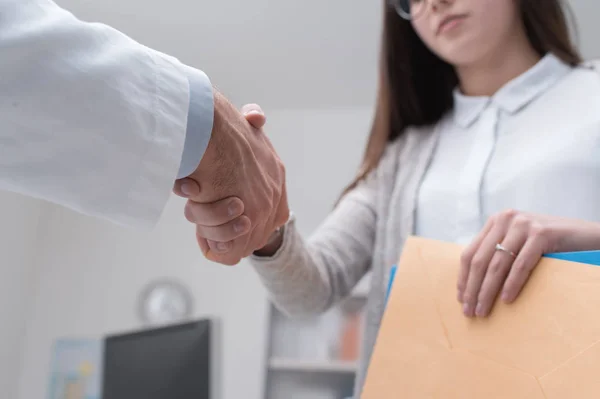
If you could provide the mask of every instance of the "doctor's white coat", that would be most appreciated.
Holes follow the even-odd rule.
[[[0,0],[0,188],[53,202],[83,213],[104,218],[120,224],[139,227],[150,227],[157,221],[169,196],[180,165],[186,131],[190,90],[185,66],[175,59],[137,43],[123,34],[105,25],[82,22],[50,0]]]

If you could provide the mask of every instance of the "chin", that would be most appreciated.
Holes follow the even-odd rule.
[[[476,64],[479,60],[483,59],[485,55],[483,51],[474,50],[472,46],[462,46],[458,45],[436,52],[436,53],[441,59],[455,67],[462,66],[466,66]]]

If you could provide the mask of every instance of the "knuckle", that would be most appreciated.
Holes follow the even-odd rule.
[[[503,222],[505,223],[510,222],[520,213],[514,209],[510,208],[502,211],[496,215],[496,218],[498,222]]]
[[[205,227],[200,225],[196,225],[196,236],[201,239],[206,240],[212,239],[214,238],[209,229]]]
[[[213,233],[212,238],[216,241],[223,242],[227,242],[232,240],[236,238],[237,234],[235,228],[233,228],[231,223],[229,224],[212,228]]]
[[[197,226],[197,235],[206,239],[222,243],[230,241],[235,237],[233,233],[233,229],[226,225],[213,227],[207,226]]]
[[[499,214],[494,214],[490,216],[489,216],[487,220],[487,224],[492,225],[492,226],[496,224],[497,223],[499,218]]]
[[[482,255],[478,255],[476,254],[473,258],[471,262],[471,268],[475,271],[479,273],[484,272],[488,266],[486,261],[483,257]]]
[[[473,257],[473,255],[471,251],[466,251],[466,250],[462,252],[460,259],[461,265],[468,265],[470,264]]]
[[[541,239],[548,237],[550,233],[550,229],[546,226],[543,225],[539,223],[533,223],[529,228],[529,236],[533,237],[534,238],[543,238]]]
[[[518,215],[519,215],[519,212],[517,210],[510,208],[508,208],[501,212],[501,216],[505,219],[511,220]]]
[[[521,261],[517,261],[513,264],[513,268],[517,273],[522,274],[524,274],[529,272],[530,268],[527,264]]]
[[[282,189],[280,186],[274,185],[271,192],[271,199],[273,203],[273,205],[276,205],[281,197]]]
[[[195,204],[191,201],[187,201],[185,206],[184,209],[184,215],[186,219],[187,220],[192,223],[195,223],[196,221],[194,206]]]
[[[504,273],[506,269],[505,263],[499,260],[495,260],[493,261],[492,261],[489,267],[489,273],[493,276],[498,276],[504,274]]]
[[[529,228],[531,224],[531,219],[529,216],[522,214],[517,214],[512,221],[512,224],[515,228],[523,230],[529,229]]]
[[[466,303],[473,303],[476,297],[471,293],[469,292],[465,292],[463,296],[463,302]]]

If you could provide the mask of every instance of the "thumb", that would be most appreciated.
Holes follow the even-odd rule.
[[[258,129],[262,128],[266,123],[266,117],[263,111],[259,105],[255,104],[247,104],[242,107],[241,112],[249,123],[255,128]]]
[[[174,194],[183,198],[192,198],[200,194],[200,188],[198,183],[194,180],[190,178],[184,178],[176,181],[174,185],[173,190]]]

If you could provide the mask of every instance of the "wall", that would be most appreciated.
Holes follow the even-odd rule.
[[[39,214],[42,206],[40,202],[14,194],[0,191],[0,327],[0,387],[2,387],[2,397],[9,398],[16,398],[17,384],[21,362],[21,352],[24,341],[23,336],[27,319],[27,312],[32,284],[32,275],[36,235]]]
[[[583,0],[570,0],[566,2],[571,6],[572,16],[576,18],[577,27],[576,31],[577,37],[577,43],[583,53],[585,58],[591,59],[600,58],[600,46],[597,39],[600,34],[597,22],[600,11],[600,5],[597,1]]]
[[[344,106],[370,106],[376,81],[382,1],[305,0],[301,2],[290,0],[230,0],[226,1],[206,0],[171,0],[167,2],[136,0],[56,0],[59,4],[85,20],[107,23],[148,46],[168,53],[193,66],[203,69],[220,90],[236,103],[255,102],[281,109],[310,107],[321,108]]]
[[[145,283],[157,276],[173,275],[186,282],[194,292],[197,316],[217,316],[223,324],[221,375],[223,399],[258,399],[263,398],[268,331],[266,294],[250,267],[246,263],[233,268],[207,263],[196,248],[193,229],[182,217],[183,201],[172,197],[159,224],[152,232],[130,231],[56,207],[45,215],[40,225],[35,284],[26,339],[19,394],[20,399],[43,398],[46,389],[49,357],[53,340],[62,336],[98,336],[105,333],[137,328],[140,324],[135,313],[137,296]],[[328,111],[306,111],[267,112],[269,134],[288,167],[289,194],[291,206],[298,216],[300,229],[307,232],[313,229],[328,211],[342,187],[353,175],[359,162],[370,120],[371,109],[341,109]]]

